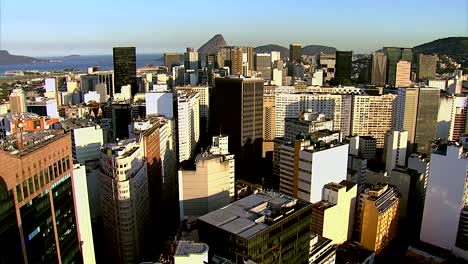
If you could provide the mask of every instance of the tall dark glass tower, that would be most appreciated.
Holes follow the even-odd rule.
[[[127,85],[131,85],[131,91],[133,96],[138,92],[138,88],[136,76],[136,51],[135,47],[113,47],[113,59],[114,75],[115,89],[115,93],[121,93],[121,87]]]
[[[228,77],[226,78],[216,78],[212,93],[210,100],[215,110],[211,113],[210,122],[210,130],[212,135],[224,134],[229,136],[229,152],[236,155],[236,175],[240,175],[251,181],[259,180],[258,177],[263,171],[254,171],[260,168],[259,164],[262,157],[263,127],[263,79],[259,78],[250,78]]]
[[[301,44],[290,44],[290,62],[300,62],[302,53],[302,49]]]
[[[343,78],[350,79],[352,75],[352,51],[336,51],[336,63],[335,67],[336,69],[335,74],[335,78]]]

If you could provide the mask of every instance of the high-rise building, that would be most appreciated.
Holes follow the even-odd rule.
[[[0,215],[0,231],[1,261],[7,263],[66,263],[81,262],[85,259],[95,262],[83,254],[88,254],[89,237],[84,237],[89,232],[81,232],[78,222],[81,215],[76,215],[81,203],[89,201],[82,199],[81,194],[87,190],[73,184],[73,168],[70,135],[51,130],[45,130],[30,133],[22,132],[21,136],[12,135],[4,143],[0,151],[0,164],[2,164],[0,187],[2,209]]]
[[[401,60],[397,62],[396,70],[396,74],[395,87],[410,87],[411,83],[411,62],[409,61]]]
[[[342,78],[351,79],[353,71],[352,62],[352,55],[353,57],[352,51],[339,51],[337,50],[335,54],[336,61],[335,68],[335,78]]]
[[[71,131],[72,149],[73,159],[85,165],[87,161],[98,160],[100,157],[100,148],[104,143],[103,131],[101,127],[93,122],[86,119],[68,119],[62,122],[62,127],[67,131]]]
[[[438,111],[440,99],[440,90],[435,88],[399,88],[398,93],[397,106],[395,124],[395,129],[399,131],[403,130],[408,131],[408,140],[410,144],[410,153],[417,152],[429,154],[430,149],[430,144],[435,139],[437,128]]]
[[[75,207],[77,226],[79,227],[80,241],[80,247],[82,254],[82,258],[83,263],[96,263],[95,257],[93,235],[91,223],[90,207],[89,202],[87,176],[86,169],[85,165],[79,164],[78,162],[74,162],[73,167],[72,185],[75,192],[79,197],[79,201],[75,203]]]
[[[387,58],[387,68],[386,77],[387,83],[389,86],[396,87],[397,66],[398,62],[402,60],[411,62],[413,58],[413,52],[411,48],[386,47],[384,47],[384,52]]]
[[[106,118],[108,114],[110,114],[109,118],[111,118],[111,122],[112,128],[111,126],[112,139],[110,142],[121,140],[129,138],[129,131],[128,127],[131,122],[131,106],[126,103],[115,103],[104,108],[108,109],[110,113],[106,114]]]
[[[263,79],[266,80],[271,80],[272,69],[271,66],[272,66],[271,61],[271,55],[268,53],[257,53],[253,56],[255,56],[255,69],[256,71],[261,73]]]
[[[261,191],[222,208],[200,217],[198,222],[200,241],[208,244],[211,254],[221,256],[236,263],[243,263],[249,260],[259,264],[263,264],[275,262],[286,263],[308,263],[311,237],[310,232],[312,205],[304,201],[274,192]]]
[[[198,92],[199,94],[199,102],[200,108],[199,106],[200,118],[200,129],[203,130],[208,130],[209,123],[210,99],[210,89],[212,89],[208,86],[180,86],[175,88],[177,89],[175,90],[181,90]]]
[[[468,132],[468,124],[467,120],[468,116],[467,114],[468,110],[468,97],[462,96],[455,96],[454,100],[451,117],[449,137],[448,139],[454,141],[459,141],[460,137]]]
[[[330,119],[333,120],[333,128],[336,130],[340,130],[345,136],[351,134],[351,122],[352,102],[353,98],[352,95],[328,94],[295,93],[294,93],[279,93],[275,95],[275,129],[276,137],[284,137],[285,127],[285,118],[297,118],[301,112],[305,112],[309,109],[316,112],[324,114],[326,119]]]
[[[468,159],[465,150],[462,146],[455,145],[439,144],[434,152],[430,155],[430,166],[428,182],[421,228],[420,239],[424,242],[449,250],[456,255],[459,255],[466,259],[468,255],[468,248],[466,228],[467,222],[467,200],[466,193],[467,187]]]
[[[377,185],[369,185],[364,192],[359,195],[358,206],[355,228],[357,229],[357,239],[365,249],[373,250],[378,253],[396,236],[397,232],[400,201],[400,194],[396,188],[390,185],[384,184],[379,184]]]
[[[275,137],[275,95],[273,94],[264,94],[263,99],[263,137],[264,141],[273,141]]]
[[[200,114],[199,93],[191,91],[188,92],[179,90],[178,93],[177,103],[178,109],[178,116],[177,120],[178,124],[178,154],[179,162],[193,158],[195,153],[196,148],[200,138]]]
[[[302,52],[302,48],[301,44],[290,44],[290,46],[289,53],[290,51],[289,57],[289,61],[292,62],[300,62],[301,60]]]
[[[435,78],[436,76],[436,69],[437,59],[438,61],[437,55],[431,55],[417,54],[416,58],[417,72],[417,79],[419,80]]]
[[[336,61],[335,54],[324,54],[322,53],[317,55],[317,67],[323,70],[323,71],[325,82],[329,83],[328,82],[335,77],[335,69]]]
[[[229,152],[236,156],[236,175],[238,169],[242,170],[242,168],[250,169],[258,167],[256,162],[262,157],[263,125],[263,80],[258,78],[249,78],[228,77],[224,78],[216,78],[212,93],[212,108],[217,110],[211,111],[212,117],[210,119],[211,129],[211,135],[227,134],[230,138]]]
[[[273,64],[278,61],[281,60],[281,53],[278,51],[271,51],[271,63]]]
[[[234,75],[242,75],[243,73],[243,49],[240,47],[233,47],[230,49],[231,61],[231,66],[230,64],[231,74]]]
[[[165,90],[161,91],[153,91],[145,93],[146,115],[156,114],[165,116],[167,118],[174,118],[175,114],[174,113],[174,107],[176,99],[175,95],[172,91]]]
[[[254,68],[254,47],[243,47],[243,49],[247,56],[247,60],[248,66],[249,71],[252,71]]]
[[[346,180],[347,170],[348,144],[340,144],[337,140],[333,140],[333,143],[326,143],[317,139],[314,141],[301,139],[290,143],[282,144],[279,148],[280,161],[279,159],[280,192],[314,203],[321,201],[322,195],[322,189],[324,185],[330,182],[339,182]]]
[[[55,118],[59,118],[58,108],[56,99],[40,97],[36,97],[33,101],[27,101],[27,112],[29,112],[37,114],[41,116],[47,116]]]
[[[103,145],[100,163],[99,178],[99,183],[101,191],[101,209],[103,214],[104,234],[108,247],[106,250],[114,262],[125,263],[131,263],[135,262],[137,258],[143,254],[142,250],[145,245],[146,238],[145,234],[149,219],[148,183],[147,174],[147,165],[143,158],[141,145],[133,140],[128,140],[113,144]]]
[[[164,65],[166,68],[168,72],[170,72],[172,71],[172,67],[175,66],[180,65],[180,54],[178,53],[164,53]]]
[[[132,132],[136,138],[139,138],[148,173],[148,194],[152,228],[146,231],[153,232],[154,236],[161,239],[153,240],[152,246],[159,250],[164,246],[165,239],[178,227],[179,219],[177,189],[176,151],[175,128],[174,120],[162,117],[162,116],[149,115],[145,119],[134,121]]]
[[[114,93],[121,93],[121,87],[127,85],[131,85],[131,94],[134,95],[138,92],[138,88],[136,76],[136,51],[135,47],[113,47],[113,56],[114,78]]]
[[[357,184],[345,180],[338,183],[331,182],[323,186],[322,195],[322,200],[313,204],[312,219],[312,232],[326,238],[331,239],[333,244],[341,244],[350,239],[353,231],[354,214],[355,210],[357,190]]]
[[[228,205],[234,199],[235,167],[234,155],[224,154],[215,154],[208,151],[197,155],[195,161],[183,164],[178,174],[179,182],[179,195],[180,219],[184,219],[184,217],[198,217]]]
[[[384,159],[386,166],[386,172],[389,173],[396,167],[394,166],[399,166],[404,167],[406,163],[406,159],[408,139],[408,131],[390,131],[387,135],[384,148]]]
[[[23,90],[21,89],[14,89],[12,93],[11,93],[9,97],[10,107],[10,112],[13,113],[22,113],[26,112],[27,107],[26,100],[26,96]]]
[[[384,87],[386,84],[386,78],[387,58],[384,52],[376,52],[372,54],[371,61],[371,84],[376,86],[379,87]]]
[[[199,68],[199,63],[198,52],[194,51],[194,49],[192,48],[187,48],[185,53],[184,54],[184,65],[186,70],[198,70]]]
[[[80,77],[80,83],[81,95],[83,99],[84,94],[85,94],[91,91],[96,91],[96,85],[99,83],[98,76],[94,75],[84,75]]]
[[[383,148],[386,134],[389,131],[393,129],[394,115],[393,113],[395,108],[397,96],[393,94],[386,94],[381,96],[365,95],[355,95],[353,104],[352,127],[352,134],[362,136],[369,135],[376,139],[376,144],[377,148]]]

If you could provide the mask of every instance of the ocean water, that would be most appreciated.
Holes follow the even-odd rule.
[[[71,68],[82,71],[86,71],[88,67],[96,66],[100,66],[102,70],[109,70],[113,69],[113,60],[112,55],[94,55],[92,56],[66,57],[39,57],[37,58],[52,60],[61,62],[34,63],[22,64],[0,65],[0,75],[2,75],[5,71],[22,70],[56,71]],[[136,59],[137,67],[141,67],[149,64],[158,65],[164,65],[163,54],[137,54]]]

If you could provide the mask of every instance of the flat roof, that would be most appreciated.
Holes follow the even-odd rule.
[[[200,254],[208,252],[209,248],[207,244],[203,243],[196,243],[192,241],[179,241],[177,245],[177,248],[175,253],[174,256],[189,256],[192,254]]]
[[[269,191],[262,191],[235,202],[225,207],[209,213],[200,217],[199,220],[245,239],[249,239],[259,233],[269,228],[271,224],[277,223],[292,213],[306,207],[309,203],[291,197],[277,192]]]

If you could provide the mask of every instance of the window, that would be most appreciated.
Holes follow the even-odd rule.
[[[34,189],[33,182],[32,178],[29,178],[28,181],[29,189],[29,193],[30,195],[34,193]]]
[[[17,200],[19,202],[20,202],[24,199],[23,198],[21,191],[21,187],[22,186],[18,185],[16,186]]]

